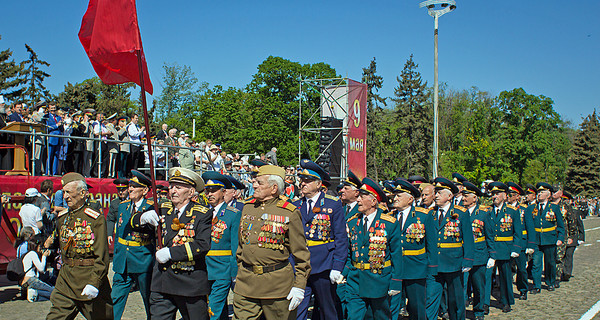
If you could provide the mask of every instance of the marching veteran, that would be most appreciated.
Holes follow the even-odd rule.
[[[237,270],[237,265],[234,254],[238,246],[238,235],[240,219],[240,211],[234,207],[228,205],[225,199],[225,193],[233,187],[230,179],[226,176],[214,171],[208,171],[202,174],[202,177],[205,182],[205,191],[209,203],[213,210],[211,240],[211,249],[208,253],[206,259],[208,273],[208,277],[211,288],[211,292],[209,296],[209,306],[212,312],[211,319],[228,319],[227,298],[229,290],[232,286],[232,279],[236,278]]]
[[[178,309],[184,319],[209,319],[207,299],[210,292],[205,257],[210,248],[210,243],[212,212],[204,197],[199,197],[197,203],[191,200],[195,193],[204,191],[204,182],[200,175],[190,170],[179,167],[175,167],[169,170],[169,189],[170,201],[163,202],[160,206],[160,221],[162,241],[162,248],[155,253],[157,263],[154,266],[151,286],[150,303],[151,318],[160,320],[165,319],[174,319]]]
[[[155,228],[158,224],[158,217],[154,209],[153,201],[145,198],[152,184],[150,178],[136,170],[131,170],[132,176],[128,183],[129,199],[121,202],[118,209],[118,215],[115,227],[115,238],[113,262],[113,286],[112,295],[114,319],[121,319],[131,287],[136,282],[145,307],[147,318],[150,318],[150,307],[149,303],[150,293],[150,284],[154,263],[155,245]]]
[[[349,241],[350,245],[349,256],[346,262],[348,269],[346,292],[348,315],[348,320],[369,318],[376,319],[390,319],[391,315],[388,296],[393,296],[402,292],[402,243],[400,227],[395,217],[385,214],[378,204],[387,201],[384,192],[376,182],[368,178],[363,178],[360,190],[360,195],[358,199],[358,213],[351,217],[347,222],[350,237]]]
[[[108,280],[109,256],[106,223],[104,215],[100,212],[90,207],[87,202],[88,194],[87,185],[84,177],[77,173],[67,173],[60,179],[63,185],[64,197],[68,208],[58,214],[56,229],[46,242],[46,248],[51,245],[60,246],[63,265],[58,275],[55,288],[50,298],[52,305],[46,319],[73,319],[80,311],[86,319],[113,319],[112,301],[110,296],[111,288]]]
[[[236,256],[238,270],[234,292],[234,319],[258,319],[262,314],[267,320],[296,319],[296,309],[304,298],[304,291],[310,270],[310,255],[303,232],[301,216],[296,207],[282,196],[284,189],[285,169],[272,165],[262,165],[253,180],[254,196],[244,206],[240,223],[239,240]],[[295,265],[293,269],[288,259],[293,259]]]
[[[490,257],[495,254],[494,243],[494,233],[489,213],[489,207],[480,204],[479,199],[483,194],[479,188],[469,181],[463,181],[463,187],[462,194],[463,203],[469,215],[474,238],[474,261],[473,266],[469,273],[470,282],[473,289],[473,311],[475,316],[475,320],[484,320],[486,292],[486,281],[490,280],[487,276],[487,272],[493,268],[496,261]]]
[[[321,319],[337,319],[337,314],[334,300],[336,284],[342,281],[342,272],[347,258],[348,246],[345,219],[341,201],[321,191],[323,184],[329,185],[330,175],[317,164],[304,158],[300,163],[302,169],[298,174],[300,181],[300,187],[303,197],[293,204],[299,208],[304,226],[304,232],[311,258],[311,271],[306,286],[304,299],[298,308],[297,320],[306,320],[311,295],[314,294],[315,306],[313,314],[319,313]]]
[[[438,272],[436,276],[428,276],[426,285],[427,297],[427,311],[428,319],[435,319],[442,299],[443,288],[447,285],[448,313],[451,320],[466,318],[463,283],[463,273],[469,272],[473,264],[474,256],[473,249],[474,241],[470,218],[465,208],[454,204],[454,195],[458,193],[458,187],[451,181],[443,177],[439,177],[434,180],[436,194],[434,199],[438,209],[432,209],[430,213],[437,224],[438,240]]]
[[[430,210],[420,207],[416,207],[416,200],[422,195],[416,186],[403,179],[397,179],[393,190],[394,196],[392,205],[398,212],[397,218],[402,236],[403,254],[403,289],[408,300],[407,309],[410,319],[426,320],[426,279],[428,275],[434,276],[437,272],[437,232],[432,216],[428,214]],[[391,297],[391,307],[393,319],[399,318],[402,294]]]
[[[565,231],[562,214],[558,205],[551,203],[550,199],[554,190],[552,186],[545,182],[536,183],[538,205],[531,205],[527,208],[530,214],[525,217],[532,220],[533,230],[529,236],[529,241],[533,251],[533,264],[532,269],[533,285],[532,294],[536,294],[540,292],[541,288],[542,267],[545,273],[545,281],[549,291],[554,291],[556,280],[556,252],[557,246],[560,246],[564,240]]]

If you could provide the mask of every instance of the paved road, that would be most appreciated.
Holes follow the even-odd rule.
[[[574,277],[568,282],[561,283],[561,287],[553,292],[543,291],[538,295],[530,295],[527,301],[517,300],[512,312],[503,315],[500,309],[493,307],[499,305],[493,300],[489,315],[486,319],[510,320],[517,319],[546,320],[552,319],[561,320],[577,320],[593,306],[596,302],[600,301],[600,271],[598,267],[600,263],[600,218],[592,217],[584,220],[586,231],[586,243],[578,248],[575,253]],[[17,297],[18,288],[0,277],[0,319],[6,320],[19,319],[44,319],[50,306],[50,302],[42,302],[30,303]],[[139,293],[135,292],[130,294],[125,313],[124,319],[142,319],[146,317]],[[592,319],[600,320],[600,313]],[[468,311],[468,315],[472,317],[472,313]],[[77,319],[84,319],[80,315]]]

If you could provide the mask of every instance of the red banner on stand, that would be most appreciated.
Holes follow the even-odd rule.
[[[355,175],[361,179],[366,176],[366,154],[367,132],[366,120],[367,106],[367,94],[368,88],[366,84],[361,83],[348,79],[348,85],[349,89],[348,94],[348,140],[348,167]]]

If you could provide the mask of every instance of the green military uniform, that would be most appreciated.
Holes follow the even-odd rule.
[[[564,278],[565,272],[565,257],[567,246],[576,246],[577,244],[579,233],[578,224],[578,220],[574,210],[568,202],[568,200],[562,199],[559,205],[561,213],[563,218],[565,233],[565,241],[559,246],[557,246],[557,269],[556,276],[557,282]],[[570,239],[574,242],[570,245],[567,244],[568,239]]]
[[[309,263],[310,254],[308,250],[300,214],[296,207],[283,197],[259,201],[255,197],[246,202],[242,211],[239,234],[239,244],[236,254],[238,270],[234,292],[234,319],[255,319],[262,313],[268,319],[296,319],[296,311],[288,311],[289,302],[286,298],[293,286],[304,290],[311,267]],[[295,263],[294,269],[288,261],[291,254]]]
[[[52,303],[47,319],[73,319],[79,311],[88,319],[113,319],[111,296],[111,289],[108,279],[109,258],[106,223],[104,215],[92,208],[87,203],[80,208],[75,210],[68,209],[61,212],[57,218],[57,228],[54,234],[55,240],[60,246],[63,264],[58,276],[55,288],[50,299]],[[99,290],[98,296],[91,300],[81,294],[86,285],[91,285]]]

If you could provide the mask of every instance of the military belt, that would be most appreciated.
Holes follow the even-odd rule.
[[[500,242],[504,242],[513,241],[513,236],[503,237],[499,237],[497,236],[493,239],[496,241]]]
[[[354,262],[352,262],[352,265],[356,268],[362,270],[367,270],[371,269],[371,267],[370,263]],[[384,261],[383,268],[391,266],[391,260]]]
[[[307,245],[308,247],[320,245],[328,243],[335,241],[331,239],[329,240],[307,240]]]
[[[426,249],[424,248],[417,250],[403,250],[403,253],[401,253],[405,256],[414,256],[424,254],[426,251]]]
[[[556,226],[552,226],[554,227],[546,228],[535,228],[535,231],[538,232],[543,233],[553,231],[556,229]]]
[[[525,230],[523,230],[522,233],[522,235],[527,235],[527,231]]]
[[[206,256],[230,256],[232,255],[232,251],[230,250],[209,250]]]
[[[462,240],[461,242],[455,243],[438,243],[438,248],[458,248],[462,247],[463,243]]]
[[[95,259],[91,258],[85,259],[81,259],[65,258],[63,263],[72,267],[77,266],[93,266],[95,261]]]
[[[129,246],[145,246],[151,243],[150,242],[150,241],[139,242],[139,241],[126,240],[121,238],[118,238],[118,242],[124,245]]]
[[[485,241],[485,237],[480,237],[476,239],[475,238],[474,243],[479,243]]]
[[[289,264],[289,261],[285,260],[287,261],[276,264],[267,266],[262,266],[250,265],[243,262],[242,261],[242,266],[248,270],[251,271],[256,274],[259,275],[266,273],[275,271],[281,269],[285,267]]]

